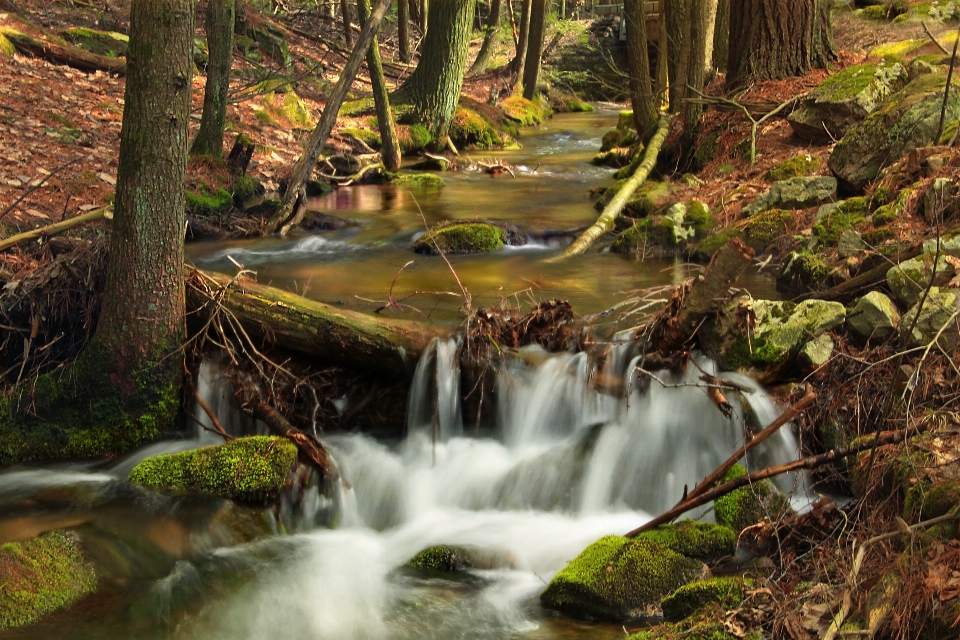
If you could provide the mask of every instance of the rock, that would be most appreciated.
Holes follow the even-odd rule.
[[[735,609],[742,603],[744,595],[744,580],[739,577],[712,577],[682,586],[669,596],[661,601],[664,619],[670,622],[679,622],[701,609],[709,605],[717,605],[725,610]]]
[[[93,29],[77,27],[64,30],[61,34],[66,40],[78,47],[94,54],[111,57],[126,57],[129,46],[129,37],[121,33],[110,31],[101,31]]]
[[[225,189],[218,189],[214,191],[212,188],[201,188],[199,193],[195,193],[190,191],[185,192],[187,213],[196,216],[204,217],[216,215],[227,211],[234,205],[234,195]]]
[[[200,493],[256,503],[270,502],[277,499],[297,463],[298,449],[289,439],[277,437],[253,436],[233,440],[222,445],[201,448],[180,453],[160,455],[143,460],[131,472],[128,480],[151,488]]]
[[[301,129],[311,128],[313,124],[313,115],[311,110],[295,91],[287,91],[283,93],[273,92],[264,93],[261,97],[261,107],[254,110],[254,117],[262,122],[279,126],[289,126]]]
[[[932,239],[924,242],[922,249],[924,253],[936,253],[938,241],[940,253],[956,257],[960,257],[960,234],[955,235],[942,237],[938,240]]]
[[[940,333],[939,344],[949,352],[958,347],[958,323],[955,315],[960,307],[960,296],[958,290],[931,287],[921,310],[918,302],[903,317],[901,327],[908,328],[912,326],[919,309],[919,316],[907,341],[908,345],[912,347],[927,345]]]
[[[938,73],[921,76],[899,91],[887,97],[870,116],[849,131],[834,148],[827,165],[847,189],[860,191],[879,174],[881,169],[895,162],[908,152],[933,142],[938,130],[946,76]],[[946,117],[951,121],[960,118],[960,90],[950,90]],[[960,79],[953,79],[954,84],[960,85]]]
[[[818,371],[829,362],[833,354],[835,348],[835,344],[832,338],[827,334],[822,334],[808,342],[802,347],[797,357],[798,363],[803,371],[808,374]]]
[[[408,567],[425,571],[449,573],[464,571],[470,569],[487,570],[513,568],[515,564],[506,552],[493,551],[472,546],[437,545],[423,550],[417,554],[406,563]]]
[[[897,301],[907,306],[912,305],[916,302],[924,288],[931,284],[939,286],[946,284],[951,278],[954,272],[954,268],[942,253],[934,266],[936,254],[930,252],[903,262],[887,270],[886,279],[887,285]],[[931,278],[936,270],[936,275],[931,283]]]
[[[670,204],[669,199],[671,192],[671,186],[665,182],[647,181],[636,190],[624,208],[623,213],[628,216],[640,218],[648,216]],[[606,190],[595,205],[595,210],[602,211],[626,183],[626,179],[618,181]]]
[[[950,217],[956,212],[957,206],[958,187],[953,179],[940,177],[934,180],[923,194],[923,214],[926,221],[932,224],[942,221]]]
[[[875,227],[880,227],[891,223],[903,216],[910,198],[913,193],[913,189],[903,189],[899,193],[894,201],[883,205],[875,209],[871,217],[872,222]]]
[[[708,575],[708,570],[703,563],[683,556],[648,540],[632,540],[619,536],[607,536],[592,544],[556,575],[540,597],[543,606],[579,617],[587,617],[613,621],[625,621],[658,613],[661,599],[681,586]]]
[[[97,586],[97,576],[94,567],[83,555],[76,535],[62,530],[55,530],[23,542],[8,542],[0,548],[0,631],[28,626],[36,622],[44,616],[67,606],[96,590]]]
[[[770,189],[759,196],[749,205],[743,208],[743,216],[751,216],[770,209],[803,209],[814,206],[820,205],[836,197],[837,185],[836,179],[828,176],[804,177],[793,178],[775,183]]]
[[[251,176],[241,176],[236,179],[231,196],[234,207],[243,208],[244,204],[259,196],[265,195],[265,187],[255,178]]]
[[[411,170],[419,172],[426,171],[448,171],[451,162],[446,158],[442,156],[434,156],[426,156],[421,160],[413,164],[410,168]]]
[[[390,184],[403,187],[428,189],[429,188],[438,188],[447,186],[443,179],[430,173],[409,173],[405,172],[399,173],[395,173],[385,172]]]
[[[838,255],[843,258],[847,258],[857,254],[868,248],[863,239],[861,234],[852,229],[846,229],[841,234],[837,246]]]
[[[792,252],[788,255],[785,265],[777,277],[777,291],[786,296],[791,297],[821,290],[825,285],[831,270],[827,264],[817,255],[808,251]]]
[[[471,148],[484,149],[499,148],[503,146],[504,141],[492,122],[487,119],[476,110],[462,106],[458,106],[455,111],[449,133],[450,138],[459,149]]]
[[[834,204],[837,206],[825,205],[818,210],[817,220],[812,229],[813,234],[820,243],[827,245],[836,245],[845,231],[850,230],[864,220],[868,212],[869,199],[865,197],[857,197],[848,199]]]
[[[516,122],[521,126],[538,126],[544,122],[545,118],[545,114],[540,105],[519,95],[514,94],[502,101],[498,105],[506,117]]]
[[[863,121],[885,97],[903,88],[907,83],[908,75],[901,64],[880,62],[858,65],[848,68],[829,77],[809,94],[798,108],[789,115],[788,120],[798,138],[817,143],[831,143],[831,138],[840,139],[854,126]]]
[[[895,334],[900,326],[900,314],[890,298],[878,291],[871,291],[859,300],[847,317],[846,324],[849,330],[863,342],[872,339],[883,340]]]
[[[672,524],[666,524],[638,535],[634,540],[649,540],[684,556],[708,563],[712,563],[735,553],[737,543],[736,534],[731,528],[711,523],[702,522],[688,519]]]
[[[816,158],[809,154],[799,154],[791,158],[782,162],[768,171],[766,175],[767,179],[775,181],[783,181],[791,178],[807,176],[816,172],[820,169],[821,163],[820,159]]]
[[[742,530],[766,518],[774,521],[792,510],[787,499],[770,480],[763,480],[740,488],[716,500],[714,506],[715,515],[718,523],[730,527],[739,534]],[[747,474],[746,469],[738,463],[725,474],[723,482],[730,481]]]
[[[910,523],[914,523],[946,515],[960,503],[960,480],[953,479],[931,485],[926,482],[917,482],[908,489],[905,496],[902,515],[904,520]],[[952,520],[926,529],[926,533],[948,540],[956,537],[958,528],[957,520]]]
[[[507,232],[502,228],[491,224],[479,222],[468,222],[443,225],[435,227],[415,241],[412,248],[416,253],[435,255],[440,252],[452,254],[477,253],[495,251],[505,246],[507,242]]]
[[[253,40],[262,52],[284,67],[289,67],[292,63],[289,46],[284,37],[283,31],[272,25],[268,22],[264,21],[256,26],[251,26],[246,35]]]
[[[754,301],[753,307],[756,317],[755,335],[771,346],[786,352],[792,351],[811,338],[840,326],[845,321],[846,311],[841,303],[810,299],[795,305],[789,302],[760,300]]]

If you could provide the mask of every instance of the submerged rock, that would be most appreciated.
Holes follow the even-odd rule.
[[[847,317],[846,323],[849,330],[858,338],[864,341],[871,339],[883,340],[897,333],[900,322],[900,315],[894,303],[884,294],[878,291],[871,291],[862,297],[857,303]]]
[[[415,241],[412,248],[416,253],[435,255],[439,252],[454,254],[477,253],[494,251],[504,247],[507,242],[507,232],[502,228],[493,224],[478,222],[448,224],[435,227]]]
[[[715,515],[718,522],[731,528],[739,534],[744,529],[767,518],[774,521],[783,515],[792,511],[788,500],[770,480],[762,480],[737,489],[716,500],[714,506]],[[747,474],[746,469],[738,463],[725,474],[722,482],[727,482]]]
[[[160,455],[143,460],[130,472],[129,481],[153,488],[201,493],[257,503],[277,500],[297,462],[298,449],[289,439],[277,437],[254,436],[233,440],[222,445],[201,448],[180,453]]]
[[[450,573],[472,569],[487,570],[507,568],[512,568],[515,564],[507,552],[495,551],[472,546],[437,545],[423,550],[417,554],[406,563],[408,567],[425,571]]]
[[[772,209],[803,209],[819,205],[835,199],[838,185],[835,178],[827,176],[799,177],[777,182],[743,209],[744,216],[750,216]]]
[[[540,597],[545,606],[574,616],[616,621],[623,621],[658,614],[661,599],[683,585],[706,576],[709,572],[704,564],[676,553],[649,540],[632,540],[619,536],[607,536],[593,543],[556,575]]]
[[[0,631],[27,626],[34,623],[44,616],[71,604],[97,589],[97,576],[93,565],[84,557],[76,535],[59,529],[26,541],[6,543],[0,549]]]
[[[709,605],[717,605],[725,610],[735,609],[742,603],[744,595],[744,580],[739,577],[713,577],[694,582],[680,587],[673,594],[662,600],[661,607],[663,611],[664,619],[670,622],[678,622]]]

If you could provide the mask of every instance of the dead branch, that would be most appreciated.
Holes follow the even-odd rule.
[[[42,58],[52,63],[66,65],[85,72],[102,71],[119,75],[125,74],[126,61],[122,58],[112,58],[91,53],[80,48],[68,45],[63,45],[36,38],[12,29],[4,29],[2,33],[14,46],[22,54]]]
[[[54,236],[91,222],[112,218],[113,205],[108,205],[107,207],[60,222],[37,229],[15,235],[0,241],[0,252],[9,248],[32,240]]]
[[[336,480],[340,477],[339,471],[335,463],[323,446],[316,438],[296,428],[271,406],[261,401],[258,397],[254,397],[247,403],[253,415],[262,421],[274,432],[291,440],[322,474],[325,479]]]

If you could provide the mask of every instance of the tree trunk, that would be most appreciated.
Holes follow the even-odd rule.
[[[705,23],[705,40],[704,71],[705,77],[708,81],[715,75],[715,66],[713,62],[714,57],[713,52],[714,52],[715,32],[717,24],[717,16],[719,8],[719,0],[707,0]]]
[[[829,0],[730,0],[730,23],[727,86],[732,89],[745,87],[755,80],[774,79],[806,75],[813,68],[825,68],[837,58],[832,41],[829,7]]]
[[[526,58],[528,50],[529,32],[530,16],[532,0],[521,0],[521,16],[518,31],[516,54],[513,64],[513,70],[516,75],[515,85],[522,85]]]
[[[537,93],[546,27],[546,19],[549,12],[550,0],[532,0],[530,12],[530,19],[527,52],[524,69],[523,88],[523,97],[529,100],[533,100]]]
[[[410,2],[413,0],[398,0],[398,37],[399,57],[401,62],[408,64],[411,62],[410,40],[409,30],[410,22]]]
[[[684,98],[694,98],[697,91],[703,91],[706,73],[707,32],[708,6],[710,0],[687,0],[687,19],[689,26],[689,40],[686,46],[688,53],[686,79],[684,90]],[[703,105],[689,100],[683,103],[684,125],[681,146],[690,156],[695,148],[703,109]]]
[[[459,99],[465,74],[471,31],[476,0],[434,0],[430,4],[429,29],[423,43],[420,61],[415,71],[401,89],[400,93],[411,102],[420,121],[429,127],[439,149],[448,144],[448,133]]]
[[[429,0],[420,0],[419,13],[419,25],[421,32],[421,37],[425,39],[429,24],[429,8],[430,3]]]
[[[728,67],[729,36],[730,28],[730,0],[719,0],[718,5],[714,31],[713,61],[713,65],[716,70],[724,73]]]
[[[220,157],[223,153],[223,141],[233,48],[235,16],[235,0],[208,0],[205,24],[209,53],[203,108],[200,127],[190,153]]]
[[[669,91],[669,107],[671,112],[676,113],[680,112],[686,84],[686,69],[683,63],[685,59],[684,52],[687,45],[685,12],[686,0],[666,0],[665,8],[666,20],[666,32],[660,36],[666,38],[667,64]]]
[[[343,29],[344,37],[346,46],[348,47],[352,46],[353,40],[352,28],[351,24],[349,6],[349,0],[341,0],[341,6]]]
[[[322,145],[328,138],[336,122],[339,110],[354,79],[361,65],[369,47],[392,0],[378,0],[370,18],[365,24],[354,48],[329,96],[319,120],[292,172],[287,188],[279,208],[270,221],[268,227],[270,231],[285,234],[298,222],[297,202],[306,181],[315,168]]]
[[[395,172],[399,170],[401,163],[401,154],[394,115],[391,107],[379,49],[378,38],[374,36],[367,55],[367,64],[370,75],[382,144],[381,153],[384,166],[388,171]],[[370,0],[358,0],[359,21],[365,25],[370,15]]]
[[[650,73],[650,65],[645,13],[641,2],[627,2],[624,7],[627,26],[627,48],[628,70],[630,77],[630,92],[635,125],[640,138],[645,144],[656,130],[658,110],[655,101]]]
[[[482,45],[476,59],[470,68],[468,75],[477,75],[485,72],[493,54],[493,49],[500,32],[501,20],[502,0],[492,0],[486,27],[486,31]]]

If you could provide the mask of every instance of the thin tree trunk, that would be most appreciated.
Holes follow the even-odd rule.
[[[653,93],[653,83],[650,76],[650,65],[645,13],[641,2],[627,2],[624,7],[627,24],[627,48],[628,70],[630,77],[630,92],[635,126],[641,140],[646,143],[655,131],[657,123],[657,109]]]
[[[661,36],[667,39],[667,63],[669,92],[669,107],[671,112],[676,113],[680,112],[686,84],[686,69],[684,63],[685,57],[683,52],[688,45],[686,35],[685,5],[688,0],[666,0],[666,31]]]
[[[486,27],[486,31],[481,48],[473,64],[470,68],[467,75],[470,76],[481,74],[486,70],[493,53],[493,49],[500,32],[501,20],[502,0],[492,0]]]
[[[401,62],[408,64],[411,62],[410,40],[409,30],[410,22],[410,2],[413,0],[398,0],[398,35],[399,57]]]
[[[382,144],[381,151],[384,166],[389,171],[396,172],[401,166],[401,154],[394,115],[391,107],[379,49],[378,37],[374,36],[367,55],[367,64],[370,75]],[[370,14],[370,0],[358,0],[358,10],[360,23],[366,23]]]
[[[713,63],[713,56],[719,0],[707,0],[705,23],[705,36],[704,75],[708,80],[712,78],[715,72],[715,66]]]
[[[437,147],[442,148],[449,144],[449,130],[459,99],[465,74],[475,5],[475,0],[433,0],[430,4],[429,29],[423,43],[419,65],[399,92],[411,102],[420,121],[429,126]]]
[[[689,32],[686,84],[683,96],[688,99],[694,97],[695,91],[702,91],[704,86],[706,71],[707,32],[706,23],[708,16],[708,0],[687,0],[687,19],[689,26]],[[681,146],[691,155],[696,143],[704,106],[696,102],[688,100],[683,104],[684,126]]]
[[[530,17],[532,0],[521,0],[521,17],[518,32],[518,36],[516,54],[513,64],[513,69],[516,76],[515,85],[522,86],[528,48]]]
[[[669,131],[670,115],[661,115],[656,133],[650,141],[645,151],[643,160],[629,180],[625,183],[604,210],[593,225],[585,231],[559,256],[550,261],[555,261],[584,253],[595,241],[615,227],[616,220],[633,194],[646,180],[656,163],[657,158]]]
[[[523,85],[523,96],[529,100],[533,100],[537,95],[546,27],[546,21],[550,6],[550,0],[532,0],[530,14],[530,20],[528,42],[528,50],[525,62]]]
[[[715,69],[721,72],[725,72],[728,67],[729,37],[730,27],[730,0],[719,0],[714,32],[713,65]]]
[[[420,22],[421,37],[425,39],[429,26],[429,12],[430,4],[429,0],[420,0],[419,16]]]
[[[352,46],[353,38],[352,28],[350,19],[349,0],[341,0],[341,6],[343,30],[346,46],[348,47]]]
[[[368,49],[390,5],[391,0],[378,0],[369,20],[365,23],[357,42],[335,85],[328,98],[320,119],[293,170],[287,188],[280,206],[268,225],[270,231],[285,234],[298,222],[297,202],[306,181],[315,168],[322,145],[328,138],[335,124],[339,110],[354,79],[364,59]]]
[[[203,108],[200,127],[190,153],[219,157],[223,156],[223,140],[226,117],[227,99],[232,61],[235,17],[235,0],[208,0],[205,24],[209,53]]]

